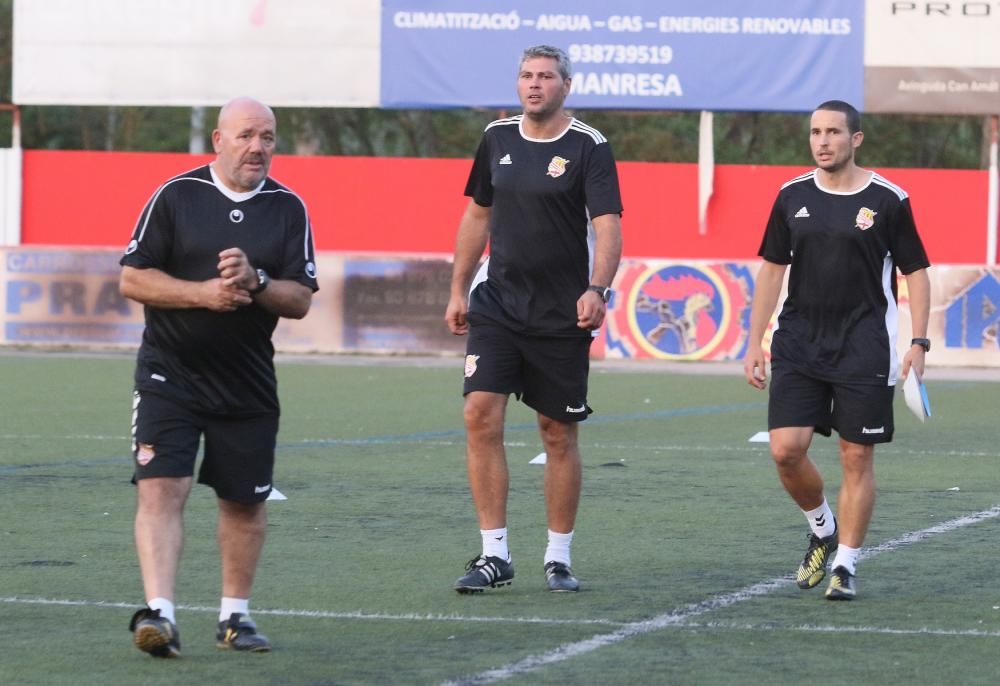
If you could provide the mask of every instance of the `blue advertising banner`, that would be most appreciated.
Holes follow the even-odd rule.
[[[621,0],[612,5],[594,0],[547,0],[543,2],[435,0],[383,0],[381,100],[382,107],[518,107],[515,91],[517,62],[524,47],[545,43],[565,49],[573,63],[574,73],[569,105],[580,108],[809,111],[822,101],[837,97],[862,107],[864,64],[864,0],[674,0],[668,3],[649,0]]]

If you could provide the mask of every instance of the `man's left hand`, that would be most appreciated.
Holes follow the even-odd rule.
[[[925,366],[925,351],[923,347],[919,345],[912,345],[909,350],[904,356],[901,369],[901,377],[905,379],[909,374],[911,367],[917,372],[919,380],[923,378]]]
[[[218,271],[223,280],[224,285],[249,291],[254,289],[257,285],[258,279],[255,269],[250,265],[249,260],[245,253],[239,248],[234,247],[221,251],[219,255]]]
[[[580,297],[577,302],[578,327],[583,329],[592,330],[599,328],[605,319],[606,311],[606,305],[600,295],[595,291],[587,290]]]

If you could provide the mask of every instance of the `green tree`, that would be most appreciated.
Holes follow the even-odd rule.
[[[12,20],[13,0],[0,0],[0,105],[9,105],[12,101],[12,61],[13,49]],[[10,109],[0,110],[0,147],[10,147],[13,115]]]

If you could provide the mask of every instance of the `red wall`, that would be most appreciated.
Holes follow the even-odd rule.
[[[470,161],[443,159],[278,156],[272,167],[273,176],[303,196],[310,210],[318,250],[373,252],[451,253],[457,222],[467,201],[462,195]],[[781,184],[809,167],[717,165],[714,194],[709,209],[707,234],[699,236],[697,218],[697,167],[693,164],[621,162],[619,166],[625,211],[623,222],[626,255],[634,257],[739,259],[754,258],[774,196]],[[32,150],[24,153],[23,223],[22,242],[27,245],[125,246],[143,206],[159,184],[170,177],[209,161],[211,156],[153,153],[125,153]],[[933,263],[985,263],[985,239],[987,174],[978,170],[889,169],[882,173],[910,193],[918,226]]]

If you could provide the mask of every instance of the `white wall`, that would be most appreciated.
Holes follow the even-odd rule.
[[[373,107],[378,105],[380,84],[380,0],[33,0],[16,0],[14,6],[13,101],[20,104],[195,106],[222,104],[236,95],[253,96],[273,106]]]

